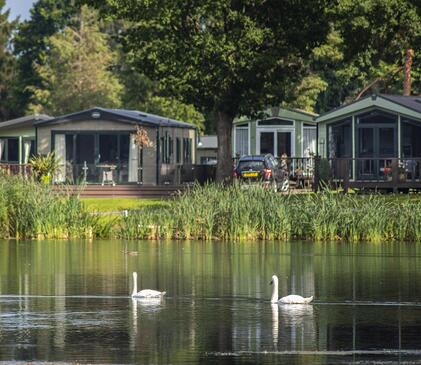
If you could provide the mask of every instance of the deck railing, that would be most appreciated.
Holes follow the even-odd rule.
[[[349,187],[368,188],[382,188],[382,187],[395,189],[402,188],[421,188],[421,158],[390,158],[338,158],[316,159],[316,180],[335,185],[342,185],[346,191]]]
[[[30,176],[32,172],[31,166],[28,164],[26,164],[0,163],[0,171],[7,174],[8,175],[13,175],[11,176],[17,175],[26,176]]]

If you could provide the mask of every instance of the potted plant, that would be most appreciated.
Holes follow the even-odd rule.
[[[53,182],[53,177],[56,175],[60,168],[60,162],[56,157],[54,152],[51,152],[46,155],[40,155],[34,156],[29,160],[29,164],[34,175],[36,179],[40,182],[45,184],[49,184]]]

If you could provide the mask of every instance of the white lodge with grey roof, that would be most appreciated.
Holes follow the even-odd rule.
[[[264,117],[259,119],[252,119],[243,117],[235,119],[233,127],[232,139],[233,153],[233,157],[240,157],[246,155],[261,155],[269,153],[276,157],[281,157],[284,153],[290,158],[294,158],[308,157],[316,153],[316,124],[314,120],[316,114],[293,109],[285,109],[278,107],[273,107],[263,111]]]
[[[149,185],[166,184],[177,184],[184,167],[194,165],[196,146],[196,129],[194,125],[142,112],[116,109],[93,108],[83,111],[36,123],[36,142],[38,154],[46,154],[53,151],[61,162],[60,171],[57,175],[56,182],[76,183],[81,182],[107,184],[122,184],[133,183]],[[142,128],[150,140],[150,145],[141,147],[136,142],[135,135],[138,128]]]
[[[354,183],[355,187],[378,187],[393,183],[393,187],[416,187],[421,175],[421,97],[379,94],[366,97],[348,105],[335,109],[316,118],[318,126],[318,151],[323,160],[328,161],[331,175],[335,178],[346,179]]]

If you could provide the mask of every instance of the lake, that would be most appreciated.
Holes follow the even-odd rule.
[[[0,363],[15,362],[53,363],[186,364],[369,364],[421,363],[421,244],[362,244],[294,242],[289,243],[269,242],[260,243],[182,242],[61,241],[28,242],[0,241]],[[313,305],[270,305],[270,278],[275,272],[279,278],[281,296],[291,293],[315,297]],[[162,303],[147,303],[130,299],[133,270],[139,273],[139,287],[166,290],[168,295]],[[129,255],[124,251],[136,251],[138,255]]]

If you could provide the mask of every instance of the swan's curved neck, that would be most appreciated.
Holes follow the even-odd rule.
[[[135,273],[133,273],[133,288],[132,295],[135,295],[137,292],[137,274]]]
[[[277,303],[278,301],[278,281],[279,280],[275,279],[273,281],[273,288],[271,300],[271,303]]]

